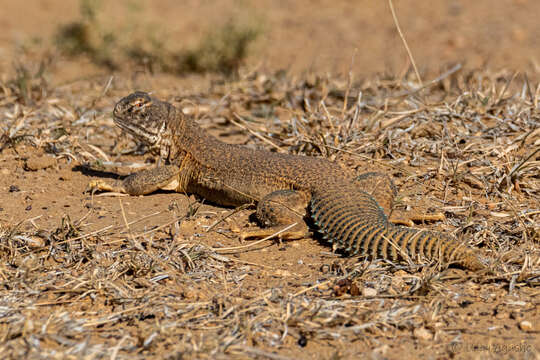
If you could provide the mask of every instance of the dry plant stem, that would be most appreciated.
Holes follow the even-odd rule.
[[[113,225],[109,225],[97,230],[84,235],[58,242],[57,244],[62,244],[70,242],[84,239],[101,234],[107,231],[108,230],[112,229],[115,227]]]
[[[172,274],[174,270],[169,264],[160,259],[156,257],[144,248],[137,238],[142,235],[135,236],[132,232],[128,221],[125,212],[121,199],[119,199],[119,203],[123,220],[130,239],[136,249],[143,252],[150,257],[155,261],[163,266],[164,268],[169,270]],[[189,256],[186,254],[184,254],[188,260],[189,260]]]
[[[248,127],[239,123],[234,120],[230,118],[229,117],[229,121],[230,121],[235,125],[245,130],[246,130],[256,137],[275,148],[276,149],[280,152],[282,153],[286,152],[282,148],[275,144],[271,141],[265,137],[256,132],[252,130]],[[240,121],[244,122],[244,121],[238,114],[234,113],[233,115]]]
[[[391,95],[386,98],[390,98],[407,97],[416,94],[419,92],[436,84],[457,72],[462,69],[462,64],[458,63],[450,69],[432,80],[421,86],[413,90],[409,90],[405,91],[392,95]]]
[[[252,247],[266,241],[271,239],[289,230],[298,224],[299,223],[293,223],[276,232],[262,239],[255,241],[252,242],[246,245],[233,247],[223,248],[212,248],[213,251],[222,252],[227,252],[234,250],[241,250],[245,249],[249,247]]]
[[[394,164],[390,164],[381,160],[377,159],[372,159],[374,158],[361,154],[360,154],[330,145],[326,144],[319,144],[313,141],[307,140],[302,140],[303,142],[315,145],[321,145],[329,149],[334,150],[338,152],[342,152],[362,159],[372,161],[382,166],[391,168],[395,169],[412,176],[417,176],[405,168],[404,168]]]
[[[292,360],[293,358],[275,354],[270,352],[264,351],[263,350],[251,347],[243,346],[243,350],[250,354],[254,355],[258,357],[267,358],[273,360]]]
[[[84,144],[89,147],[100,155],[103,160],[107,162],[110,162],[110,160],[109,158],[102,150],[95,146],[91,144]]]
[[[524,160],[514,166],[510,172],[507,177],[510,179],[512,178],[513,174],[520,170],[534,155],[540,151],[540,147],[539,147],[530,154],[531,155],[526,156]]]
[[[293,298],[306,293],[310,291],[311,290],[325,286],[329,284],[335,280],[329,280],[324,282],[323,282],[301,290],[297,292],[292,295]]]
[[[68,239],[63,241],[57,242],[57,244],[63,244],[65,243],[84,239],[104,233],[109,230],[116,230],[122,227],[123,226],[119,226],[109,225],[98,230],[76,237]],[[128,223],[128,225],[132,225],[139,222],[154,216],[156,216],[163,213],[163,211],[159,211],[152,214],[146,215],[141,218]],[[156,231],[158,229],[153,229],[152,231]],[[151,231],[149,231],[143,234],[143,235],[147,233]]]
[[[140,310],[146,306],[142,305],[141,306],[137,306],[108,315],[105,320],[102,320],[86,323],[81,326],[86,327],[91,327],[98,326],[119,320],[118,316],[131,312],[135,311]]]
[[[396,28],[401,38],[408,55],[415,72],[418,81],[421,88],[423,85],[422,80],[411,52],[403,34],[400,27],[394,8],[392,0],[388,0],[388,1],[394,22],[396,26]]]
[[[326,117],[331,128],[331,129],[335,129],[333,122],[332,117],[328,111],[326,107],[326,106],[322,100],[320,103],[320,105],[323,109],[325,111]]]
[[[94,196],[99,197],[124,197],[129,196],[128,194],[116,192],[109,192],[107,193],[103,193],[94,195]]]
[[[217,220],[211,225],[206,229],[206,232],[210,232],[211,231],[219,224],[231,216],[251,206],[251,204],[244,204],[230,211],[224,216]]]
[[[344,115],[347,109],[348,98],[350,90],[352,85],[353,79],[353,73],[352,69],[354,64],[355,57],[358,50],[359,49],[355,48],[352,56],[347,80],[347,88],[346,88],[344,100],[342,110],[342,117],[344,117]],[[332,129],[334,128],[332,121],[331,123]],[[329,121],[331,121],[330,118],[329,116]]]

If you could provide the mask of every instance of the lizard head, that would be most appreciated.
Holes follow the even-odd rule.
[[[158,147],[166,131],[171,105],[154,98],[144,92],[137,91],[121,99],[115,106],[113,113],[115,123],[121,128],[131,134],[136,138],[146,144],[152,147]]]

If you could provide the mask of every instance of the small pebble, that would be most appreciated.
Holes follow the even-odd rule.
[[[306,339],[305,335],[301,334],[298,340],[298,345],[301,347],[305,347],[307,344],[307,337]]]
[[[56,163],[56,159],[52,157],[47,155],[42,155],[44,156],[32,156],[28,158],[25,164],[25,168],[26,170],[35,171],[42,169],[43,169],[54,166]]]
[[[330,266],[327,264],[323,264],[320,268],[321,273],[325,274],[329,272],[330,272]]]
[[[40,248],[45,246],[46,244],[45,239],[42,238],[37,236],[30,236],[25,238],[26,242],[27,245],[31,248]]]
[[[289,271],[281,269],[278,269],[274,271],[273,275],[277,277],[291,277],[292,275]]]
[[[533,330],[533,327],[531,322],[526,320],[524,320],[519,323],[519,328],[523,331],[524,331],[528,332]]]
[[[433,338],[433,334],[430,331],[423,327],[419,327],[421,328],[415,328],[413,332],[414,336],[418,339],[425,340],[430,340]]]
[[[373,288],[368,287],[364,287],[362,291],[362,295],[367,298],[374,297],[377,295],[377,290]]]
[[[386,344],[373,349],[373,352],[374,354],[379,356],[380,357],[386,357],[387,354],[390,348],[389,345]]]

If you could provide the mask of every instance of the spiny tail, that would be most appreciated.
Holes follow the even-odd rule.
[[[313,194],[310,208],[312,217],[325,239],[334,244],[336,248],[343,251],[349,255],[361,255],[373,258],[384,258],[392,261],[409,260],[418,263],[429,261],[440,261],[444,263],[455,263],[472,270],[484,269],[485,265],[480,261],[471,248],[451,237],[441,233],[398,226],[389,223],[383,211],[374,199],[366,193],[359,191],[353,191],[341,187],[327,191]]]

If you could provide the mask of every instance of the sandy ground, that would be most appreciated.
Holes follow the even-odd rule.
[[[539,157],[534,151],[540,147],[538,92],[540,41],[540,9],[534,0],[474,1],[395,1],[396,12],[424,80],[436,77],[459,62],[464,68],[416,95],[408,60],[386,1],[257,1],[210,1],[102,2],[101,22],[116,30],[131,23],[156,29],[173,49],[192,46],[209,29],[232,18],[261,23],[264,32],[253,46],[240,80],[231,81],[216,75],[170,75],[133,71],[129,67],[113,73],[84,60],[56,56],[43,81],[33,78],[27,86],[31,100],[22,100],[13,81],[17,61],[34,71],[58,26],[80,18],[78,1],[9,1],[4,1],[0,15],[0,209],[1,266],[0,271],[0,353],[3,358],[244,358],[283,359],[298,358],[353,359],[365,354],[374,359],[413,357],[430,359],[463,358],[540,358],[539,263]],[[475,273],[454,267],[441,273],[435,268],[415,268],[341,258],[315,237],[287,243],[273,242],[227,252],[218,249],[244,247],[234,229],[255,225],[250,219],[253,208],[237,211],[206,203],[193,195],[162,192],[142,197],[109,197],[84,192],[91,179],[116,180],[115,174],[87,170],[82,163],[92,160],[154,162],[154,156],[134,150],[136,144],[115,127],[110,115],[114,102],[134,89],[153,91],[158,97],[191,107],[201,126],[224,141],[271,149],[267,139],[288,152],[327,157],[360,171],[378,169],[388,172],[400,188],[400,211],[443,212],[446,219],[415,226],[452,232],[492,258],[503,259],[494,273]],[[352,121],[359,98],[363,101],[359,119]],[[334,123],[330,124],[320,101],[324,99]],[[283,68],[290,70],[284,79],[274,73]],[[347,112],[343,112],[343,97],[349,91]],[[353,87],[347,87],[349,69],[353,74]],[[234,113],[247,121],[236,126]],[[301,118],[308,124],[293,132]]]

